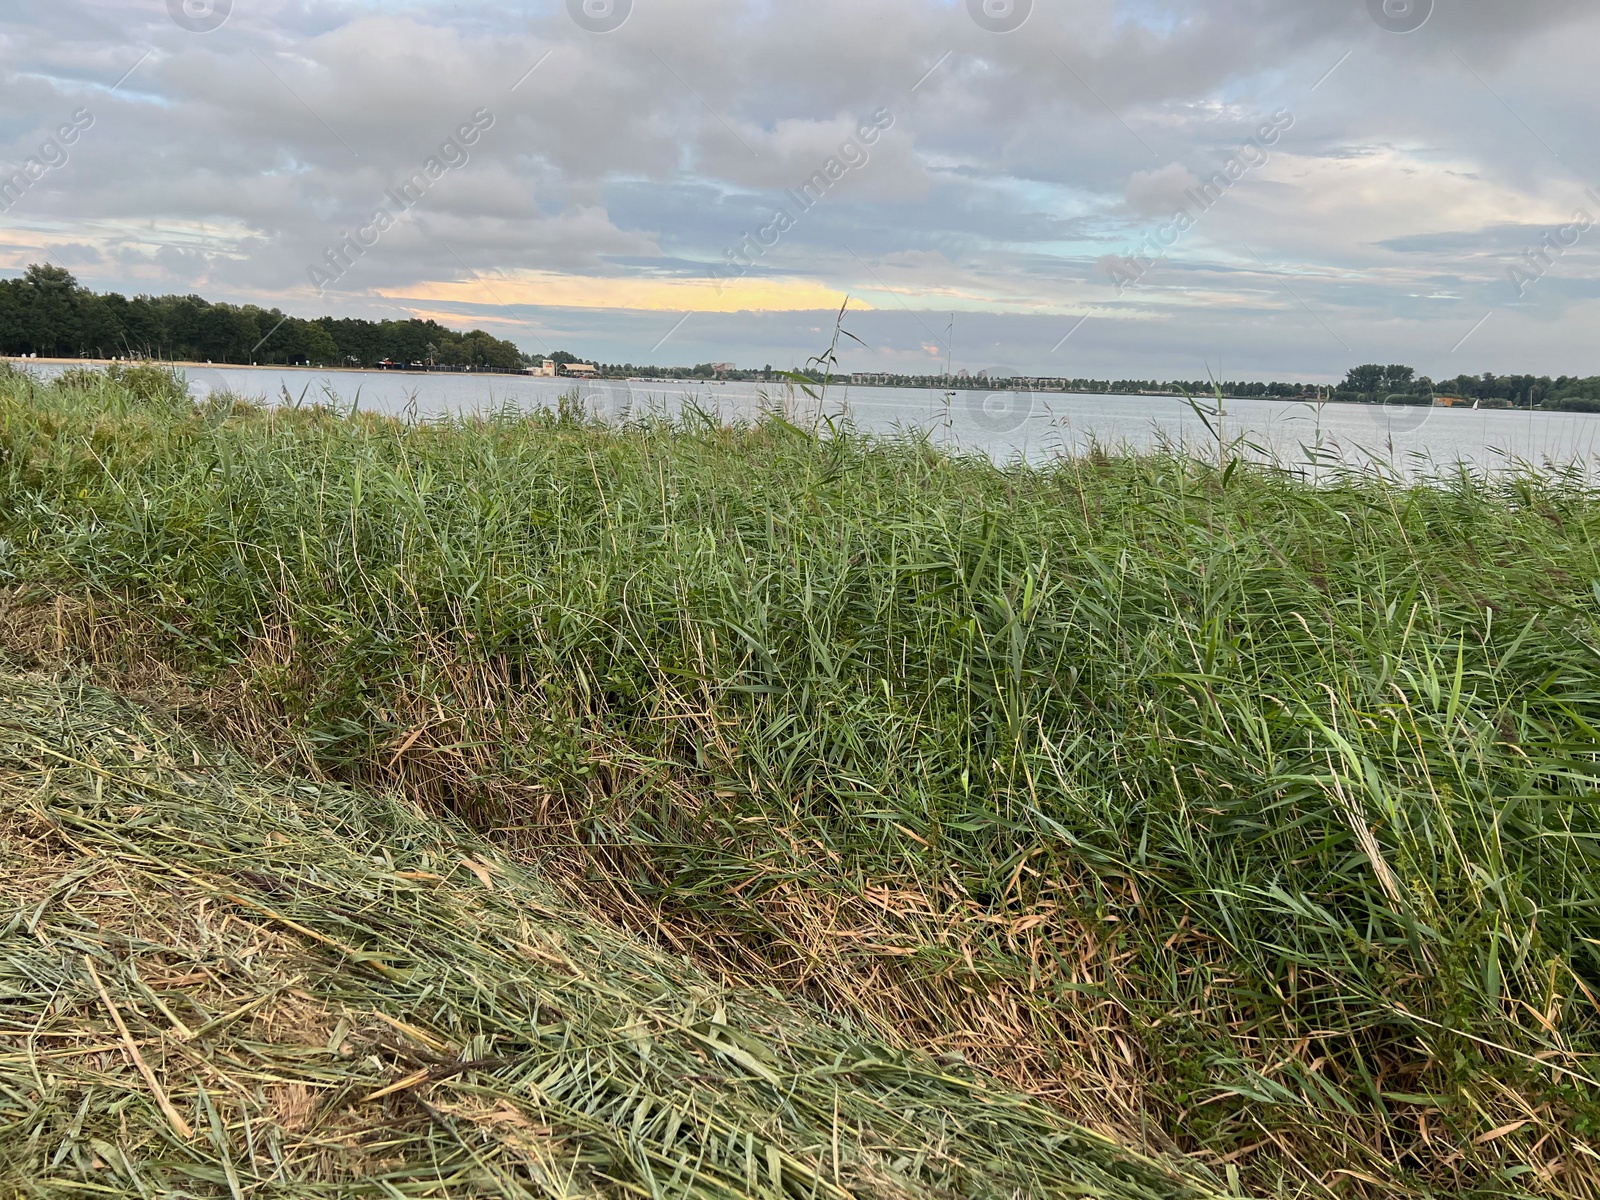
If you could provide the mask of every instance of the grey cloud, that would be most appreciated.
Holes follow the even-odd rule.
[[[1191,171],[1179,162],[1155,170],[1135,172],[1129,180],[1126,191],[1128,207],[1136,214],[1146,217],[1168,217],[1186,202],[1188,193],[1199,185],[1199,181]]]
[[[990,359],[1046,370],[1050,319],[1026,310],[1112,302],[1092,265],[1169,211],[1184,189],[1219,166],[1264,115],[1286,106],[1297,118],[1270,165],[1237,186],[1134,295],[1073,338],[1074,355],[1126,356],[1107,371],[1127,375],[1216,339],[1263,363],[1330,363],[1344,354],[1251,255],[1270,261],[1352,346],[1381,358],[1402,329],[1417,349],[1454,343],[1455,311],[1504,289],[1503,264],[1600,182],[1587,125],[1599,89],[1588,61],[1600,15],[1580,0],[1442,2],[1427,27],[1401,38],[1375,27],[1362,4],[1066,0],[1038,7],[1023,36],[984,34],[958,6],[899,0],[812,0],[804,5],[735,0],[638,0],[628,24],[602,38],[575,27],[559,5],[239,2],[221,30],[197,36],[174,27],[161,4],[121,0],[62,0],[0,14],[0,158],[19,166],[46,131],[82,103],[95,112],[94,134],[4,218],[0,263],[13,270],[48,252],[95,284],[132,290],[211,289],[221,296],[300,304],[306,266],[481,107],[497,119],[470,157],[340,283],[340,306],[395,310],[376,295],[502,267],[610,277],[696,278],[881,107],[894,113],[895,127],[758,267],[762,279],[802,278],[869,297],[893,353],[913,353],[926,333],[899,308],[990,307]],[[1600,312],[1575,255],[1551,272],[1517,318],[1520,340],[1474,339],[1469,355],[1568,355],[1574,329]],[[679,353],[762,360],[805,339],[815,315],[706,316]],[[570,310],[560,328],[618,347],[661,316]],[[119,90],[108,89],[146,50],[153,51]]]

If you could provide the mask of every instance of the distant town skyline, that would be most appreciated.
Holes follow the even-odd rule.
[[[848,296],[846,371],[1051,377],[1328,380],[1363,362],[1408,362],[1435,378],[1485,372],[1600,373],[1599,167],[1589,134],[1600,10],[1579,0],[1342,0],[1317,6],[1234,0],[1198,7],[1171,0],[825,0],[783,7],[738,0],[590,0],[475,6],[434,1],[63,0],[0,13],[0,276],[50,261],[99,291],[197,294],[307,316],[416,317],[485,330],[533,355],[570,347],[599,362],[799,364],[829,342],[835,312]]]

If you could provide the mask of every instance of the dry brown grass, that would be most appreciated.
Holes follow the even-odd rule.
[[[290,1160],[309,1155],[322,1161],[306,1173],[312,1178],[352,1178],[373,1168],[365,1148],[370,1120],[323,1081],[283,1078],[282,1071],[323,1054],[332,1032],[344,1025],[343,1054],[354,1054],[354,1044],[380,1044],[386,1028],[368,1013],[349,1011],[300,988],[308,965],[301,944],[293,937],[218,900],[214,887],[153,876],[144,863],[128,863],[88,849],[31,809],[14,806],[15,794],[0,815],[0,900],[19,900],[28,911],[27,928],[45,950],[70,954],[86,940],[111,950],[121,971],[102,963],[119,1016],[128,1022],[140,1009],[167,1028],[144,1027],[134,1043],[169,1097],[193,1097],[202,1089],[225,1127],[253,1118],[255,1134],[275,1144]],[[28,1057],[47,1092],[101,1084],[126,1087],[128,1053],[109,1014],[91,992],[53,1004],[48,1028],[0,1032],[13,1071]],[[132,1157],[159,1152],[159,1139],[130,1133],[120,1152]],[[223,1030],[234,1053],[218,1056],[204,1042]],[[142,816],[138,806],[124,806],[119,814],[131,820]],[[114,1158],[98,1152],[101,1169]]]

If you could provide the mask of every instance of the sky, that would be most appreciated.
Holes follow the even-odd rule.
[[[281,0],[0,0],[0,275],[55,262],[95,289],[257,303],[302,316],[426,317],[507,337],[532,354],[564,349],[603,363],[796,365],[828,346],[846,300],[841,361],[847,370],[1130,378],[1334,380],[1359,362],[1402,362],[1440,380],[1464,373],[1600,374],[1600,150],[1592,133],[1600,91],[1600,7],[1589,0],[544,0],[520,3]]]

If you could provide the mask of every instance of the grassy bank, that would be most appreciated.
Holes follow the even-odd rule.
[[[7,642],[43,657],[68,650],[139,682],[187,687],[197,715],[256,753],[344,779],[395,784],[548,864],[596,905],[731,973],[824,998],[895,1039],[984,1064],[1126,1141],[1189,1151],[1284,1194],[1600,1195],[1596,1074],[1600,877],[1596,877],[1600,498],[1570,479],[1455,479],[1412,488],[1357,477],[1313,489],[1274,472],[1166,457],[1081,459],[1015,470],[845,434],[820,442],[776,420],[734,431],[692,419],[609,430],[555,417],[415,426],[317,411],[194,410],[187,401],[79,378],[63,389],[0,381],[0,568],[11,577]]]
[[[1102,1196],[1112,1200],[1205,1200],[1219,1191],[1125,1152],[962,1068],[911,1055],[762,995],[730,991],[675,959],[569,911],[547,887],[455,823],[430,819],[396,799],[264,772],[188,737],[148,712],[73,680],[23,676],[0,666],[0,869],[20,909],[8,922],[0,964],[0,1181],[9,1196],[347,1196],[768,1198]]]

